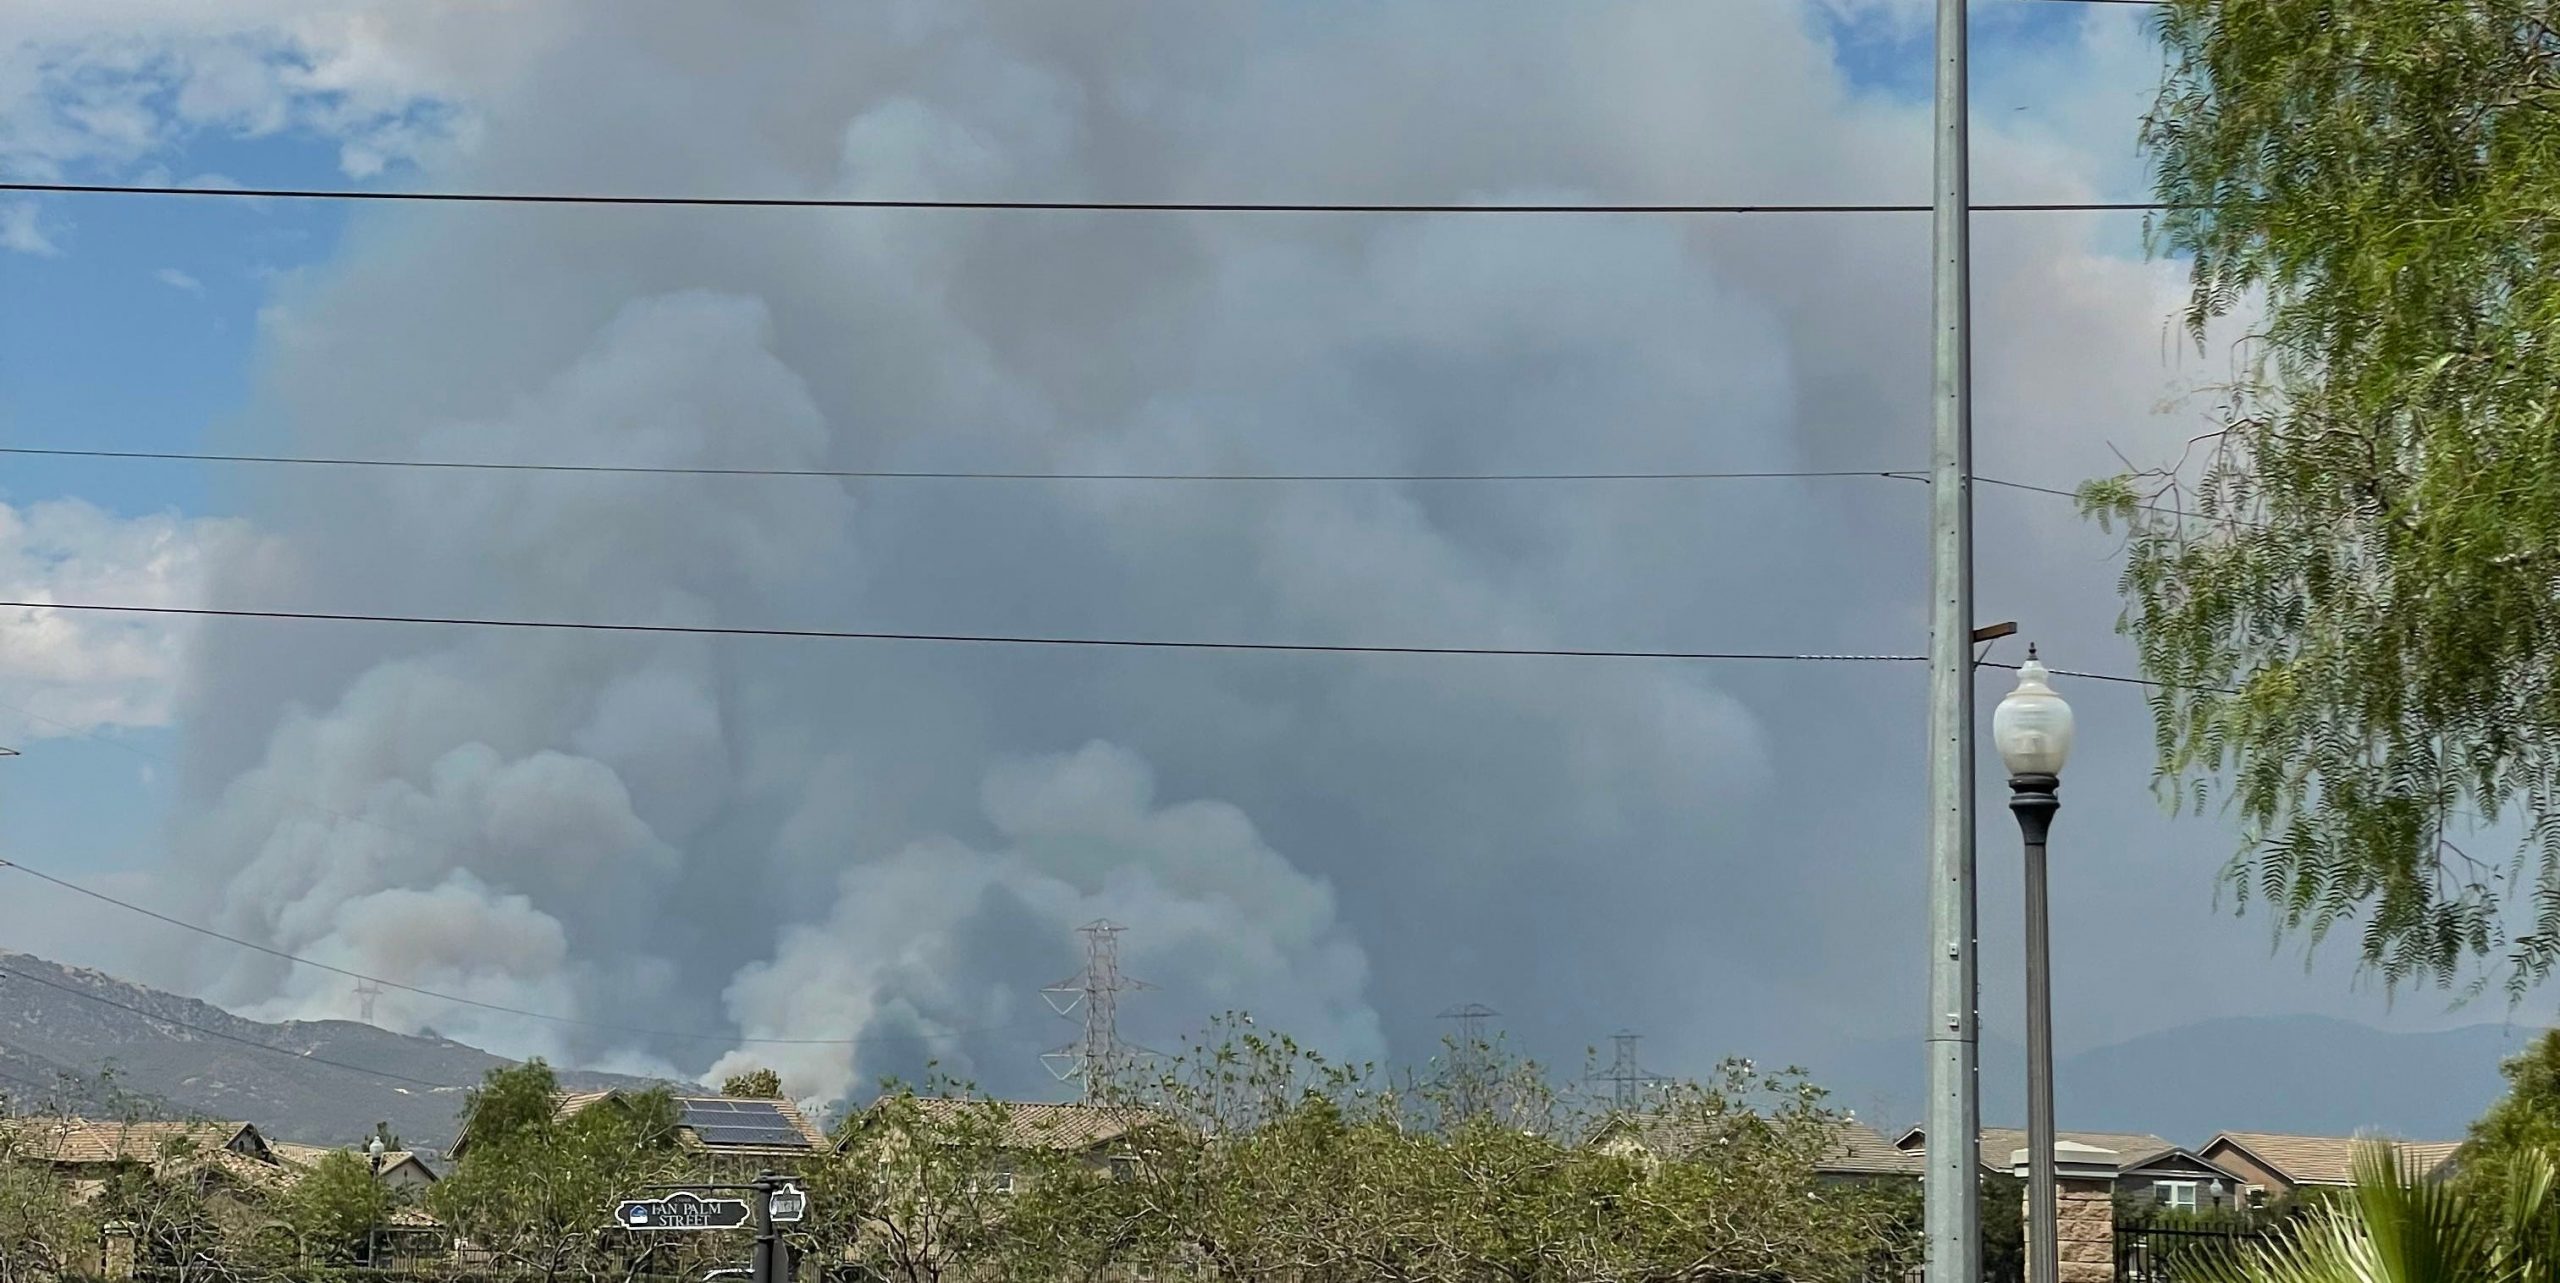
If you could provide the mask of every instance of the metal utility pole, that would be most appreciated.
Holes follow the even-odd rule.
[[[1043,996],[1060,1016],[1081,1016],[1083,1033],[1078,1041],[1043,1055],[1042,1060],[1061,1081],[1080,1080],[1086,1102],[1105,1102],[1132,1084],[1123,1081],[1136,1061],[1155,1054],[1120,1039],[1116,1024],[1117,998],[1122,992],[1149,989],[1154,986],[1123,975],[1119,967],[1117,935],[1126,929],[1107,920],[1098,920],[1078,930],[1085,940],[1086,965],[1077,975],[1043,989]]]
[[[1977,1283],[1980,1278],[1978,1038],[1974,824],[1972,603],[1967,0],[1938,0],[1936,23],[1933,233],[1934,426],[1931,473],[1929,780],[1929,1064],[1924,1187],[1927,1283]]]
[[[779,1283],[788,1277],[773,1202],[782,1182],[780,1177],[767,1173],[757,1178],[754,1208],[756,1235],[750,1261],[751,1283]]]

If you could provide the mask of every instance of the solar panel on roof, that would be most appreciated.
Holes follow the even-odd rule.
[[[796,1129],[786,1127],[752,1127],[727,1124],[702,1124],[694,1128],[696,1135],[704,1144],[719,1145],[733,1144],[801,1148],[808,1148],[808,1138]]]

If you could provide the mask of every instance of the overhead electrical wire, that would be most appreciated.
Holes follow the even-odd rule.
[[[0,446],[0,455],[77,459],[386,469],[761,478],[1090,482],[1345,483],[1593,482],[1815,479],[1885,479],[1926,481],[1917,470],[1856,469],[1419,473],[1355,472],[1075,472],[793,468],[311,456],[17,446]]]
[[[1762,662],[1859,663],[1920,663],[1925,655],[1883,653],[1666,650],[1249,642],[967,633],[935,633],[740,626],[661,624],[287,610],[261,610],[66,602],[0,601],[0,608],[250,620],[368,623],[521,630],[977,644],[1045,647],[1371,655]],[[2136,676],[2054,670],[2058,674],[2143,686],[2162,685]]]
[[[0,601],[0,607],[130,615],[390,624],[518,630],[971,644],[1046,647],[1341,654],[1768,662],[1917,663],[1926,656],[1903,654],[1816,653],[1325,643],[1291,643],[1014,634],[912,632],[703,624],[699,625],[289,610],[239,609],[50,601]]]
[[[267,188],[11,181],[0,183],[0,191],[28,194],[253,199],[395,203],[448,203],[570,206],[1148,213],[1437,215],[1615,215],[1619,216],[1881,214],[1928,214],[1934,207],[1925,203],[1532,203],[1120,201],[897,198],[692,196],[681,195],[271,187]],[[1976,213],[2138,212],[2168,208],[2159,202],[1997,202],[1972,205]]]
[[[0,455],[81,460],[514,473],[710,477],[716,478],[1042,482],[1071,483],[1258,483],[1281,484],[1366,483],[1574,483],[1880,479],[1929,484],[1929,476],[1920,469],[1779,469],[1757,470],[1398,472],[1308,471],[1244,471],[1218,472],[849,469],[328,456],[0,445]],[[1971,479],[1977,484],[2076,500],[2076,490],[1975,473]],[[2145,503],[2142,509],[2188,516],[2203,515]]]

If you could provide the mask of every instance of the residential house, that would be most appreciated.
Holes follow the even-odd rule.
[[[1813,1167],[1817,1178],[1827,1183],[1914,1180],[1922,1174],[1921,1157],[1900,1150],[1872,1128],[1854,1118],[1842,1117],[1826,1123],[1831,1142]],[[1614,1115],[1601,1124],[1588,1142],[1603,1151],[1638,1157],[1649,1163],[1696,1152],[1713,1143],[1714,1137],[1700,1121],[1648,1115]]]
[[[144,1165],[163,1179],[190,1172],[211,1184],[241,1191],[272,1192],[290,1187],[293,1175],[258,1129],[248,1122],[184,1122],[97,1120],[74,1116],[31,1116],[0,1123],[0,1145],[7,1157],[44,1164],[66,1179],[81,1196],[93,1195],[118,1168],[128,1165]]]
[[[2207,1143],[2202,1152],[2207,1159],[2237,1175],[2253,1201],[2282,1197],[2307,1189],[2350,1187],[2353,1159],[2359,1139],[2346,1137],[2323,1137],[2224,1131]],[[2460,1142],[2411,1142],[2398,1144],[2402,1155],[2415,1163],[2421,1174],[2431,1174],[2446,1164],[2460,1147]]]
[[[404,1202],[415,1202],[423,1198],[427,1190],[441,1178],[423,1155],[405,1150],[387,1150],[376,1176]],[[349,1148],[342,1151],[335,1147],[306,1145],[294,1142],[277,1141],[270,1144],[280,1162],[306,1173],[332,1152],[346,1152],[370,1168],[372,1160],[369,1152],[359,1148]]]
[[[2181,1210],[2237,1207],[2241,1202],[2246,1181],[2238,1172],[2161,1137],[2145,1133],[2057,1131],[2056,1145],[2114,1165],[2114,1191],[2119,1200],[2151,1203]],[[1985,1171],[2009,1173],[2029,1145],[2025,1129],[1987,1128],[1981,1132],[1979,1161]],[[1922,1160],[1925,1156],[1925,1130],[1915,1126],[1896,1139],[1895,1146]]]
[[[1073,1103],[1035,1102],[991,1102],[939,1097],[914,1097],[911,1103],[927,1126],[961,1126],[974,1117],[988,1118],[999,1126],[989,1145],[1003,1155],[1049,1154],[1069,1157],[1097,1170],[1108,1169],[1117,1174],[1132,1167],[1138,1160],[1133,1134],[1155,1119],[1141,1109]],[[1017,1165],[1001,1158],[986,1178],[997,1192],[1013,1192],[1018,1175]]]

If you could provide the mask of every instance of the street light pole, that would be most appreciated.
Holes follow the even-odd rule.
[[[378,1248],[380,1232],[381,1175],[387,1149],[384,1133],[387,1123],[378,1124],[377,1130],[366,1146],[376,1196],[369,1205],[370,1213],[366,1251],[366,1264],[368,1268],[379,1268]]]
[[[2024,851],[2028,1072],[2027,1077],[2029,1178],[2028,1283],[2058,1283],[2058,1201],[2056,1171],[2046,841],[2058,805],[2059,775],[2074,738],[2070,706],[2050,687],[2048,673],[2031,646],[2016,687],[1998,706],[1993,719],[1994,740],[2011,774],[2011,808],[2020,826]]]

